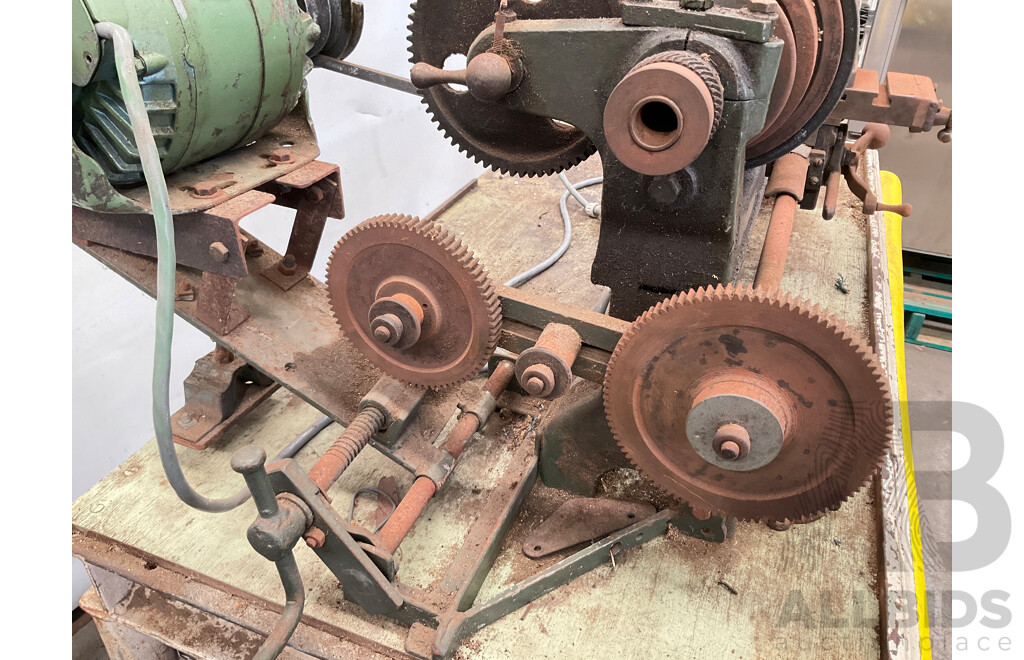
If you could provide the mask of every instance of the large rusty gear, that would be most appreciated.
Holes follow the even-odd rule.
[[[576,165],[594,153],[596,148],[589,138],[579,129],[510,108],[500,103],[480,101],[467,92],[457,91],[447,85],[437,85],[420,92],[430,115],[453,145],[477,162],[496,171],[521,176],[539,176],[553,174]],[[479,0],[417,0],[412,6],[409,40],[410,62],[423,62],[442,69],[451,54],[466,54],[479,33],[494,22],[494,13],[499,3]],[[606,0],[560,0],[540,3],[517,2],[514,7],[518,19],[610,18],[619,16],[617,3]]]
[[[501,309],[494,285],[472,253],[452,234],[428,220],[402,215],[385,215],[372,218],[351,229],[336,245],[329,260],[326,280],[331,308],[346,337],[375,365],[389,375],[408,383],[435,389],[464,382],[481,371],[497,345],[501,324]]]
[[[893,409],[887,381],[873,353],[855,334],[800,300],[739,285],[718,286],[677,295],[658,304],[639,317],[619,342],[608,365],[604,387],[605,412],[613,434],[631,462],[668,493],[702,510],[746,520],[803,520],[839,506],[866,483],[882,463],[892,440]]]

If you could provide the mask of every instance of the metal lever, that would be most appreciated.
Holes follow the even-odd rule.
[[[253,660],[273,660],[278,657],[297,627],[304,608],[304,588],[299,570],[291,548],[308,525],[305,520],[312,515],[300,510],[295,502],[289,500],[286,507],[280,507],[265,468],[266,453],[260,446],[247,446],[236,452],[231,459],[231,468],[243,476],[258,508],[260,517],[249,529],[248,537],[254,548],[262,555],[275,561],[286,596],[286,603],[280,618],[256,654]],[[283,541],[279,539],[261,543],[261,538],[268,529],[282,532]],[[265,526],[260,525],[261,520],[270,523]],[[288,527],[299,532],[289,533]]]
[[[441,84],[458,84],[465,85],[474,97],[482,101],[497,101],[509,93],[514,87],[514,75],[509,62],[499,54],[491,52],[484,52],[474,57],[469,63],[467,68],[462,70],[444,70],[423,62],[416,63],[412,68],[410,78],[415,87],[422,90]]]
[[[863,203],[863,210],[866,215],[872,215],[879,211],[895,213],[908,218],[912,212],[911,204],[890,205],[881,202],[870,188],[860,177],[859,172],[861,158],[868,149],[880,149],[886,145],[892,133],[889,125],[877,123],[869,123],[864,126],[862,135],[846,153],[842,170],[850,189]]]

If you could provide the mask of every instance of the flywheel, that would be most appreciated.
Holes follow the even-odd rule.
[[[856,335],[811,306],[783,294],[768,293],[743,285],[720,286],[676,295],[645,312],[621,338],[608,365],[604,387],[605,411],[613,434],[631,462],[667,492],[701,509],[746,520],[801,520],[835,508],[863,486],[881,465],[892,438],[893,410],[888,383],[874,354]]]
[[[409,384],[438,388],[467,381],[482,369],[497,345],[501,324],[501,310],[495,287],[477,260],[455,236],[430,221],[402,215],[386,215],[368,219],[341,238],[331,253],[326,279],[331,310],[346,336],[378,369]]]

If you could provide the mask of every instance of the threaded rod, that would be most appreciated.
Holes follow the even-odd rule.
[[[332,485],[336,482],[358,454],[366,445],[374,434],[380,431],[386,419],[385,413],[375,407],[368,407],[360,411],[340,436],[309,471],[309,477],[322,493],[326,493]]]

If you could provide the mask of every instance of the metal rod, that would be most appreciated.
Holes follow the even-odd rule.
[[[420,91],[415,87],[409,79],[347,62],[323,55],[317,55],[313,60],[315,66],[399,91],[415,95],[420,95]]]
[[[412,528],[437,490],[437,486],[429,477],[419,476],[384,526],[376,536],[375,544],[393,554]],[[464,413],[455,426],[443,446],[444,450],[457,459],[463,451],[474,433],[483,425],[475,414]],[[514,362],[507,360],[503,360],[497,364],[484,385],[484,396],[498,397],[508,386],[515,374]]]
[[[385,421],[386,415],[376,407],[366,407],[356,416],[339,437],[325,453],[312,467],[309,472],[309,477],[322,493],[326,493],[337,480],[375,433],[379,432]]]
[[[286,602],[280,618],[254,657],[254,660],[274,660],[279,656],[298,625],[304,608],[304,587],[298,567],[292,551],[288,551],[286,555],[279,560],[275,562],[286,594]]]
[[[754,281],[755,288],[762,288],[766,290],[777,290],[781,284],[794,222],[795,213],[798,207],[797,199],[783,192],[776,197],[768,228]]]

